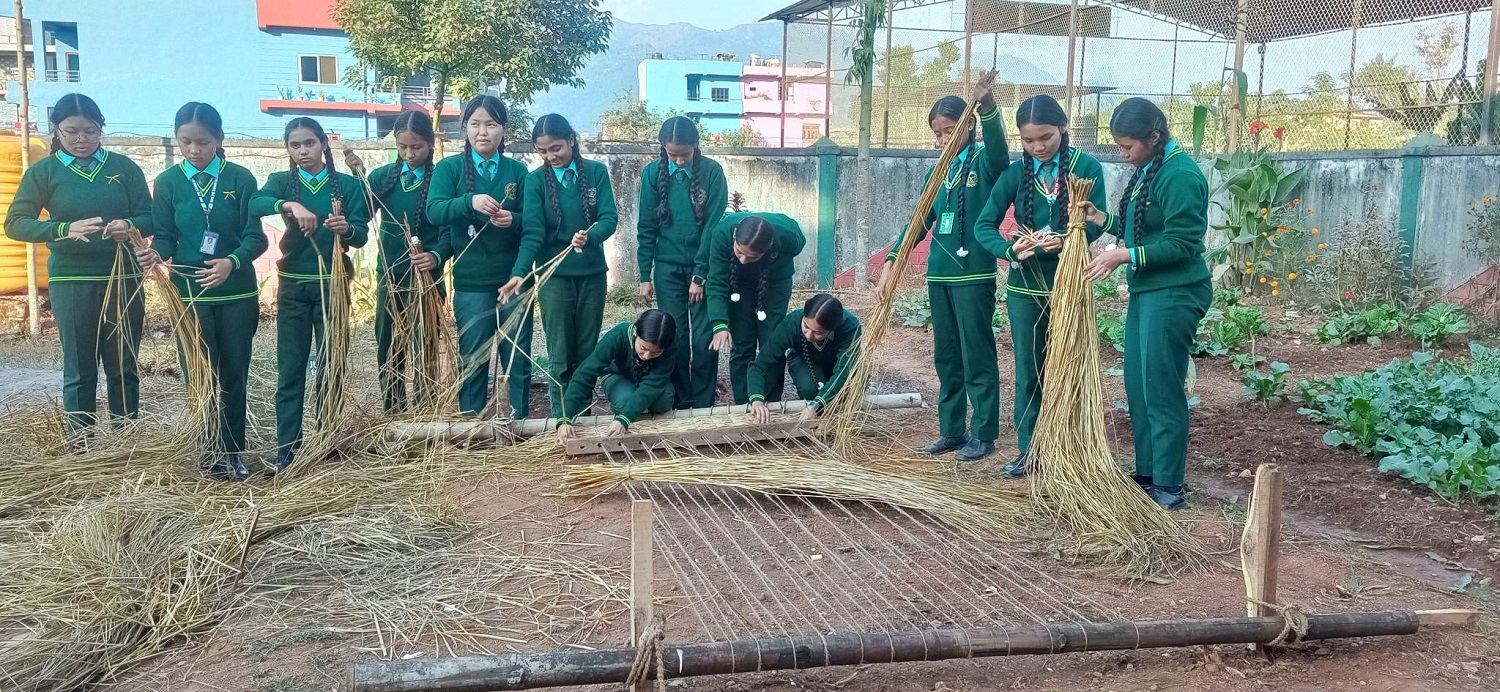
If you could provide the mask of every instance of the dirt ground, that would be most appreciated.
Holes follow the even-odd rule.
[[[1474,629],[1441,629],[1409,637],[1314,642],[1292,647],[1270,662],[1232,646],[949,661],[672,680],[667,689],[688,691],[845,690],[849,692],[1039,690],[1234,692],[1249,690],[1500,690],[1500,641],[1487,581],[1500,565],[1500,530],[1492,506],[1450,505],[1408,484],[1376,473],[1373,461],[1321,444],[1322,428],[1296,413],[1295,404],[1267,412],[1248,400],[1226,359],[1198,360],[1189,468],[1191,510],[1180,515],[1221,565],[1206,573],[1182,575],[1166,584],[1121,582],[1058,563],[1039,549],[1032,557],[1053,578],[1128,619],[1240,616],[1243,612],[1237,545],[1253,471],[1259,463],[1280,463],[1286,474],[1286,510],[1279,598],[1317,612],[1479,608],[1487,614]],[[132,692],[149,690],[283,692],[342,691],[349,664],[376,659],[373,650],[385,647],[376,628],[332,630],[247,609],[104,687]],[[516,539],[544,532],[565,533],[575,554],[618,569],[609,577],[621,590],[616,606],[599,611],[589,629],[532,634],[508,649],[549,652],[562,647],[622,648],[628,638],[623,571],[629,563],[629,499],[621,492],[586,501],[558,497],[556,473],[534,476],[503,475],[445,489],[466,517]],[[1289,363],[1295,379],[1364,370],[1410,354],[1414,344],[1391,341],[1381,346],[1321,347],[1293,317],[1278,326],[1290,330],[1256,345],[1258,354]],[[935,403],[931,334],[919,329],[898,328],[882,352],[881,391],[912,390]],[[992,460],[953,471],[987,483],[1016,450],[1009,425],[1011,368],[1009,335],[998,335],[1003,389],[1001,448]],[[0,375],[19,367],[42,395],[56,340],[6,342],[0,356]],[[666,561],[656,560],[658,604],[668,617],[668,641],[697,628]],[[900,443],[918,445],[936,434],[935,412],[928,407],[900,420]],[[1130,427],[1124,412],[1111,409],[1108,432],[1122,460],[1130,456]],[[420,641],[398,648],[405,656],[434,658],[438,651]],[[371,359],[368,326],[356,333],[358,358]],[[1106,398],[1124,400],[1121,377],[1106,376]],[[256,338],[272,344],[274,327],[267,321]],[[712,569],[707,555],[677,556]],[[1108,368],[1119,358],[1107,345],[1102,352]],[[1458,594],[1453,587],[1467,573],[1471,586]],[[608,324],[630,312],[613,309]],[[264,391],[254,399],[268,406]]]

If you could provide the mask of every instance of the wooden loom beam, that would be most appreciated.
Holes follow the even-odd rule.
[[[1276,639],[1286,625],[1282,617],[1233,617],[1226,618],[1094,623],[1064,623],[1010,627],[850,633],[674,645],[668,639],[664,653],[670,678],[762,671],[982,657],[1211,645],[1268,643]],[[634,648],[511,654],[443,659],[358,663],[351,667],[349,688],[354,692],[493,692],[625,682],[635,654]],[[1425,622],[1461,622],[1473,617],[1471,612],[1441,614],[1407,611],[1308,615],[1307,640],[1416,634]]]
[[[616,437],[583,437],[570,440],[563,446],[567,456],[588,456],[608,453],[641,452],[664,447],[683,448],[709,447],[754,442],[786,442],[818,438],[819,433],[814,424],[798,422],[708,428],[694,431],[667,433],[635,434]]]

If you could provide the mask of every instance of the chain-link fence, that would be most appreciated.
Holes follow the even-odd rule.
[[[925,122],[932,103],[946,94],[966,94],[983,69],[998,70],[997,101],[1008,110],[1033,94],[1048,93],[1063,101],[1072,118],[1075,143],[1086,147],[1110,144],[1106,125],[1113,107],[1127,97],[1144,96],[1162,105],[1176,134],[1185,140],[1193,136],[1195,111],[1200,113],[1203,152],[1222,152],[1233,137],[1241,145],[1283,150],[1391,149],[1406,146],[1421,135],[1430,144],[1471,145],[1500,141],[1483,122],[1500,120],[1500,109],[1486,108],[1485,60],[1491,42],[1492,10],[1484,0],[983,0],[888,0],[883,24],[874,33],[875,77],[870,97],[872,143],[878,147],[931,147],[933,137]],[[807,0],[777,13],[787,24],[784,58],[795,75],[787,77],[790,97],[803,88],[829,100],[824,131],[846,146],[857,142],[861,106],[860,89],[848,80],[865,3],[858,0]]]

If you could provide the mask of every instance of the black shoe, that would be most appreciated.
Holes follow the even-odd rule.
[[[247,479],[250,475],[244,463],[240,453],[229,453],[224,455],[224,464],[231,477],[230,480],[234,480],[238,481]]]
[[[1132,474],[1132,480],[1144,490],[1148,491],[1153,485],[1153,478],[1146,476],[1142,476],[1138,474]]]
[[[972,438],[957,452],[956,461],[964,462],[977,461],[983,459],[991,454],[995,451],[995,444],[991,441],[985,441]]]
[[[1176,510],[1186,509],[1187,503],[1181,486],[1152,486],[1146,490],[1152,500],[1164,509],[1171,511]]]
[[[917,449],[918,452],[924,455],[933,456],[944,454],[964,447],[969,441],[969,437],[941,437],[935,441]]]
[[[1005,465],[1002,470],[1003,475],[1008,478],[1015,479],[1020,479],[1025,478],[1028,474],[1027,466],[1024,455],[1018,455],[1015,459]]]
[[[232,480],[232,474],[227,464],[225,455],[214,453],[207,453],[200,461],[200,469],[205,477],[212,480],[225,481]]]
[[[294,450],[288,447],[278,448],[273,464],[266,469],[266,476],[274,476],[279,473],[285,471],[295,460],[295,454]]]

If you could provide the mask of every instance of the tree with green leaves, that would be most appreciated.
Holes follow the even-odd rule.
[[[583,86],[577,75],[589,56],[606,51],[612,25],[611,13],[599,10],[600,0],[335,0],[332,18],[349,34],[352,53],[380,80],[403,80],[416,74],[429,74],[434,81],[434,121],[439,121],[442,105],[451,90],[464,99],[487,87],[499,87],[507,100],[524,105],[537,93],[554,85]]]
[[[870,155],[872,120],[872,97],[876,58],[875,37],[877,30],[885,26],[887,18],[887,0],[862,0],[859,16],[855,19],[856,43],[847,50],[853,61],[846,77],[846,84],[858,84],[860,88],[857,166],[858,171],[856,241],[856,286],[864,286],[868,279],[868,239],[870,230],[873,182],[870,170]]]

